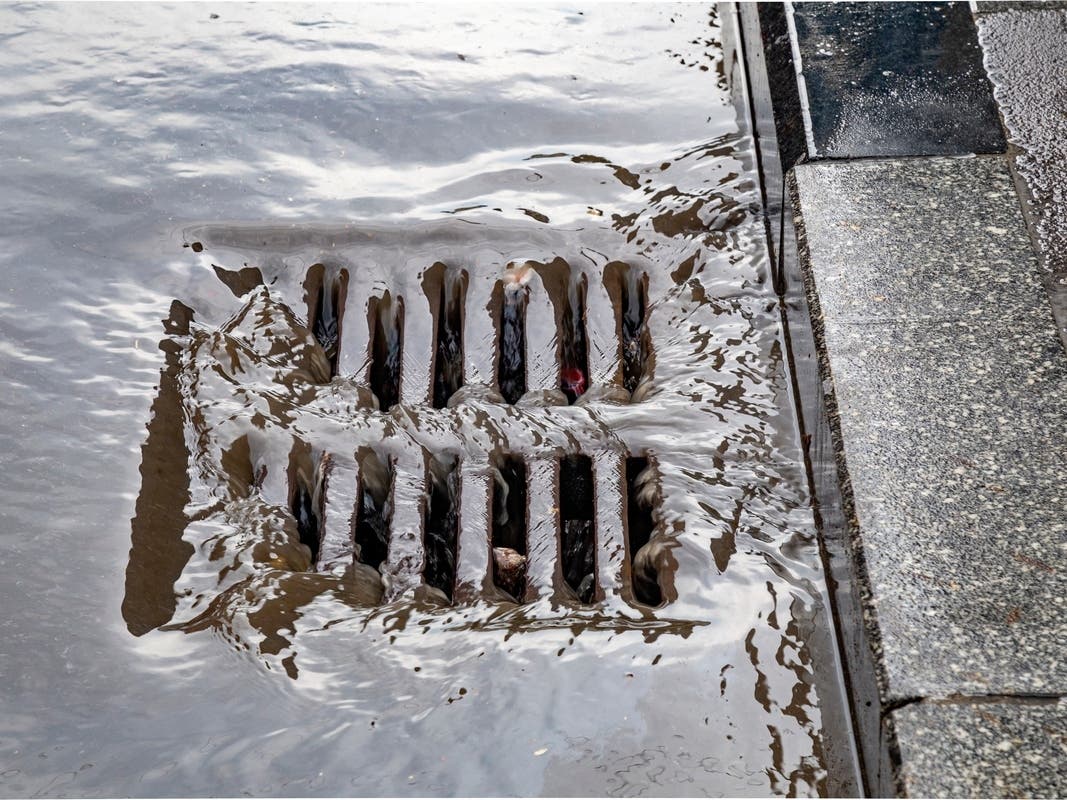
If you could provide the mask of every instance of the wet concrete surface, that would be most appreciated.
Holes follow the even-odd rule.
[[[769,276],[750,139],[736,110],[737,68],[708,9],[686,6],[413,13],[404,8],[217,6],[6,6],[0,127],[3,131],[3,688],[0,702],[0,795],[459,794],[849,794],[857,789],[849,731],[779,323]],[[583,605],[529,580],[554,569],[555,460],[580,450],[595,454],[594,477],[623,492],[626,454],[656,463],[659,498],[653,525],[674,537],[666,604],[653,610],[624,596],[623,553],[598,562],[594,601]],[[527,387],[535,397],[563,396],[557,337],[562,312],[547,266],[559,259],[587,278],[588,381],[574,404],[510,406],[492,398],[492,287],[528,261]],[[544,572],[529,574],[522,606],[490,592],[487,468],[497,438],[529,458],[531,544]],[[625,382],[602,277],[610,260],[645,270],[654,368],[641,402],[611,403],[607,389]],[[463,465],[442,496],[460,495],[455,605],[443,605],[420,585],[418,536],[434,492],[425,484],[427,454]],[[469,271],[462,342],[435,337],[435,315],[455,316],[432,287],[435,264]],[[410,549],[380,555],[373,546],[383,494],[363,495],[355,479],[393,466],[391,524]],[[346,513],[364,508],[360,553],[368,563],[335,573],[329,563]],[[435,353],[463,352],[465,399],[435,399]],[[403,379],[394,387],[387,356],[376,362],[373,330],[401,330]],[[597,528],[618,537],[625,506],[598,493]]]
[[[1012,785],[1054,795],[1063,791],[1061,770],[1041,767],[1050,747],[1048,740],[1010,732],[1035,729],[1012,705],[1016,698],[1044,703],[1041,723],[1062,729],[1062,705],[1055,704],[1067,684],[1061,643],[1067,631],[1064,621],[1062,467],[1065,455],[1059,422],[1067,417],[1067,366],[1044,291],[1043,272],[1032,253],[1007,160],[994,157],[800,165],[795,169],[794,193],[801,247],[843,495],[885,723],[900,789],[913,796],[1013,795]],[[1003,731],[968,706],[983,698],[1004,700]],[[1016,760],[996,763],[997,748]]]
[[[806,152],[810,158],[884,157],[1004,152],[1004,138],[988,79],[982,67],[982,56],[969,6],[965,3],[794,3],[791,18],[794,47],[792,54],[780,47],[774,58],[799,57],[803,113],[809,118]]]

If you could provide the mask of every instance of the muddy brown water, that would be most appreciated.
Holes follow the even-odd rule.
[[[758,207],[759,192],[730,17],[707,5],[515,7],[5,5],[0,53],[3,293],[0,297],[3,636],[0,640],[0,794],[21,795],[383,794],[806,795],[855,793],[856,766]],[[665,542],[651,581],[633,580],[633,552],[649,540]],[[492,560],[490,545],[509,546],[526,564],[518,579]]]

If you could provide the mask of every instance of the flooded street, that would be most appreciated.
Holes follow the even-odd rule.
[[[797,426],[777,298],[769,274],[756,166],[732,21],[710,6],[411,7],[80,4],[0,7],[0,126],[4,177],[0,362],[4,373],[1,488],[0,795],[838,795],[858,792],[855,756]]]

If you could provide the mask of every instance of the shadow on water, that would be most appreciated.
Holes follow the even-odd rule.
[[[238,298],[245,296],[248,292],[264,283],[261,271],[256,267],[244,267],[238,270],[230,270],[217,265],[212,265],[214,272],[221,282]]]
[[[423,577],[428,585],[439,592],[448,602],[452,601],[455,587],[457,543],[459,530],[459,462],[458,457],[430,456],[427,473],[428,493],[425,509],[425,523],[424,545],[425,559]]]
[[[433,408],[444,408],[464,383],[464,346],[463,342],[464,314],[468,277],[465,271],[446,268],[444,264],[436,263],[424,273],[422,286],[431,306],[436,334],[433,364]]]
[[[180,356],[183,349],[176,337],[187,337],[193,317],[193,311],[175,299],[163,327],[169,336],[158,343],[166,362],[160,374],[159,390],[151,409],[147,440],[142,449],[141,475],[142,482],[132,523],[131,545],[122,612],[130,633],[140,636],[170,621],[176,609],[176,599],[173,588],[193,552],[193,547],[182,538],[189,521],[184,512],[190,500],[188,471],[189,453],[185,443],[181,391],[178,381]]]
[[[369,447],[362,447],[359,454],[359,493],[354,533],[357,560],[377,570],[386,559],[388,551],[389,528],[392,516],[393,466],[388,459],[382,457]]]
[[[654,470],[648,457],[631,457],[626,459],[627,511],[627,549],[631,563],[633,597],[640,603],[651,606],[659,606],[665,599],[660,583],[660,571],[671,572],[670,567],[663,571],[664,562],[669,560],[669,543],[666,536],[659,536],[653,539],[655,524],[653,516],[656,489]]]
[[[654,363],[650,336],[646,322],[648,311],[648,276],[623,262],[612,262],[605,267],[603,282],[616,310],[623,386],[632,395],[643,379],[651,374]]]
[[[337,369],[342,320],[344,315],[344,306],[348,291],[348,271],[343,269],[335,273],[329,272],[323,264],[315,264],[309,269],[304,284],[308,313],[309,327],[322,348],[329,363],[331,377],[337,374]]]
[[[596,596],[597,590],[595,570],[595,542],[594,521],[595,517],[592,460],[589,456],[572,454],[563,457],[560,464],[559,507],[561,530],[561,558],[563,578],[580,602],[587,604],[592,603]]]
[[[571,266],[561,257],[546,263],[532,263],[532,268],[538,273],[555,309],[558,338],[558,355],[560,367],[560,388],[569,401],[572,405],[589,387],[589,365],[586,332],[586,302],[587,280],[584,274],[572,270]]]
[[[304,443],[296,442],[290,455],[289,466],[289,486],[290,508],[295,521],[300,543],[309,550],[311,565],[318,561],[322,533],[323,495],[323,472],[315,467],[310,447]]]

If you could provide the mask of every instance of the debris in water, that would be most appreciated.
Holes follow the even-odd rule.
[[[525,576],[527,557],[511,548],[503,547],[494,547],[493,551],[495,583],[502,589],[517,599],[521,599],[525,585]]]
[[[586,378],[584,373],[577,367],[565,367],[561,374],[561,383],[564,393],[571,397],[576,398],[581,395],[586,391]]]

